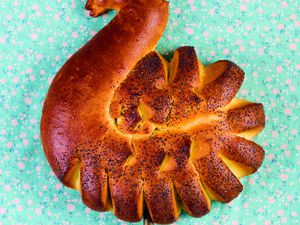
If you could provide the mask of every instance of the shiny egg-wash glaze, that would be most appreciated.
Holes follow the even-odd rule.
[[[209,212],[211,199],[223,202],[229,202],[241,192],[243,187],[238,179],[256,171],[260,166],[264,157],[264,150],[251,140],[264,127],[265,117],[262,105],[234,98],[244,79],[244,72],[232,62],[223,60],[204,67],[198,60],[195,51],[192,47],[182,47],[176,50],[173,58],[170,63],[157,53],[153,51],[166,26],[168,14],[168,3],[161,0],[148,1],[144,0],[89,0],[86,5],[92,16],[99,16],[108,9],[120,10],[116,17],[92,39],[69,59],[54,78],[45,101],[41,123],[41,134],[44,150],[52,169],[63,184],[80,191],[84,203],[93,210],[102,211],[114,210],[114,214],[120,219],[133,222],[141,220],[146,206],[154,223],[170,223],[176,221],[182,208],[193,217],[200,217]]]

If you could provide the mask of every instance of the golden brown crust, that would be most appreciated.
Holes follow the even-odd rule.
[[[81,168],[80,172],[81,182],[80,180],[81,187],[81,191],[82,199],[85,205],[94,210],[99,211],[106,211],[109,207],[111,203],[110,202],[108,190],[108,177],[106,172],[103,168],[101,171],[98,167],[94,168],[91,168],[91,166],[82,165]]]
[[[167,224],[175,222],[178,218],[180,213],[180,209],[176,201],[172,183],[171,179],[166,176],[162,175],[158,176],[157,174],[153,174],[149,173],[149,179],[146,179],[144,185],[145,199],[150,215],[154,223]]]
[[[194,217],[201,217],[209,212],[210,208],[210,202],[205,195],[205,192],[202,186],[199,178],[196,171],[195,172],[191,165],[187,165],[187,168],[179,172],[176,176],[174,180],[174,185],[182,202],[184,208],[187,212],[190,215]]]
[[[230,61],[226,61],[222,60],[224,61],[219,61],[214,64],[222,63],[226,63],[225,69],[221,75],[216,79],[201,90],[200,94],[207,102],[207,107],[211,109],[216,109],[219,107],[223,107],[227,105],[234,97],[239,89],[243,81],[244,77],[244,73],[237,65]]]
[[[196,90],[200,85],[199,78],[199,74],[198,61],[196,53],[193,47],[185,46],[186,47],[181,47],[176,50],[173,58],[170,64],[171,69],[171,73],[169,79],[169,84],[172,94],[173,101],[173,105],[167,124],[170,126],[175,126],[181,123],[185,123],[190,120],[194,119],[195,115],[201,113],[201,107],[203,107],[203,101],[200,96],[197,95]]]
[[[160,89],[157,87],[159,83],[164,83],[166,74],[163,63],[159,55],[155,52],[152,52],[140,60],[135,67],[129,74],[127,79],[120,85],[116,92],[113,100],[110,106],[110,116],[116,119],[117,125],[120,130],[125,133],[151,133],[153,130],[148,124],[143,115],[140,115],[139,108],[142,105],[148,105],[148,120],[155,123],[164,123],[169,113],[170,106],[172,100],[168,93],[168,90]]]
[[[215,153],[217,152],[211,151],[209,155],[198,160],[194,164],[198,172],[200,177],[203,182],[214,194],[218,198],[214,199],[223,202],[228,202],[237,197],[239,193],[243,190],[243,186],[239,181],[229,169]]]
[[[115,173],[111,176],[109,181],[112,201],[113,205],[114,214],[120,219],[131,222],[136,222],[142,219],[144,208],[143,201],[143,181],[141,178],[141,172],[138,164],[133,166],[129,166],[117,177]]]
[[[251,172],[255,172],[261,165],[264,158],[264,151],[261,146],[260,146],[252,141],[244,139],[245,138],[234,136],[223,136],[219,139],[224,145],[220,153],[224,156],[231,160],[242,164],[248,166],[252,167],[253,171]]]
[[[248,104],[244,106],[230,110],[227,113],[227,121],[228,129],[233,132],[238,133],[252,129],[263,127],[264,127],[265,123],[265,116],[264,112],[263,105],[258,103],[251,103],[253,104]]]
[[[194,48],[187,46],[177,49],[170,64],[156,52],[152,51],[166,26],[168,7],[164,0],[134,0],[130,1],[116,0],[88,0],[86,7],[96,16],[111,8],[120,9],[119,15],[66,62],[53,81],[44,104],[41,126],[41,135],[45,154],[55,174],[66,185],[80,190],[83,202],[89,207],[98,211],[114,210],[114,214],[120,219],[131,222],[140,221],[146,206],[154,223],[172,223],[177,219],[182,208],[195,217],[201,217],[210,211],[210,198],[227,203],[237,196],[243,188],[238,178],[256,171],[261,164],[264,157],[264,150],[252,141],[245,139],[245,133],[253,135],[252,130],[264,128],[265,117],[262,105],[245,101],[234,103],[234,98],[242,83],[245,73],[231,61],[220,61],[204,67],[198,60]],[[76,168],[80,169],[79,184],[74,176]],[[245,169],[246,173],[237,173]]]

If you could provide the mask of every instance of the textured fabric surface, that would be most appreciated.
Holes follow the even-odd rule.
[[[267,120],[265,130],[254,140],[263,146],[266,152],[264,163],[257,173],[241,180],[245,190],[232,202],[228,204],[213,203],[211,213],[200,219],[192,218],[184,212],[175,224],[299,224],[300,208],[299,196],[300,168],[299,107],[300,63],[299,44],[300,24],[299,1],[295,0],[205,0],[170,0],[170,17],[168,26],[157,48],[160,53],[170,58],[177,47],[184,45],[194,46],[201,61],[206,64],[222,59],[230,59],[242,67],[246,77],[238,96],[246,99],[263,103],[265,108]],[[111,12],[103,17],[95,19],[91,18],[84,12],[84,0],[1,0],[0,5],[0,181],[0,224],[127,224],[115,218],[111,212],[105,213],[94,212],[86,208],[81,201],[79,193],[62,186],[51,170],[42,150],[39,132],[39,126],[43,101],[53,77],[69,56],[85,43],[116,14]]]

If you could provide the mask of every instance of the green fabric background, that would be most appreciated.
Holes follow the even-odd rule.
[[[239,197],[229,204],[213,203],[211,213],[200,219],[192,218],[184,212],[176,224],[299,224],[300,205],[299,200],[300,191],[299,184],[300,179],[299,170],[300,147],[299,128],[299,82],[300,58],[299,51],[300,5],[298,0],[247,0],[243,1],[233,0],[170,0],[170,17],[168,26],[157,48],[163,55],[170,57],[174,49],[183,45],[195,46],[200,60],[205,64],[221,59],[231,59],[245,70],[246,78],[239,93],[239,97],[263,103],[265,107],[267,119],[265,129],[255,140],[265,148],[266,155],[263,165],[257,173],[242,179],[245,189]],[[43,100],[53,77],[69,56],[85,43],[116,14],[111,12],[103,17],[96,19],[88,17],[84,10],[84,0],[1,0],[0,5],[0,181],[0,224],[127,224],[115,218],[111,212],[99,213],[91,211],[82,204],[79,193],[62,186],[51,171],[42,150],[39,133],[39,124]]]

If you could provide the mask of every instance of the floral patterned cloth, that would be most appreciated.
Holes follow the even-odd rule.
[[[206,64],[222,59],[231,59],[244,69],[246,77],[238,97],[264,103],[267,119],[265,129],[255,140],[265,148],[266,156],[263,164],[257,173],[242,179],[244,190],[234,201],[228,204],[213,203],[211,213],[200,219],[192,218],[183,212],[176,224],[266,224],[299,224],[300,205],[299,201],[300,193],[299,183],[300,179],[300,145],[299,130],[300,66],[299,41],[300,27],[299,0],[170,0],[170,13],[169,24],[158,46],[158,51],[169,58],[177,47],[184,45],[195,46],[200,60]],[[54,175],[44,155],[40,141],[39,126],[43,101],[53,77],[71,54],[84,44],[116,14],[111,12],[101,18],[90,18],[84,10],[84,0],[1,0],[0,5],[0,182],[0,224],[127,224],[115,218],[111,212],[105,213],[94,212],[85,207],[81,201],[79,193],[63,186]]]

